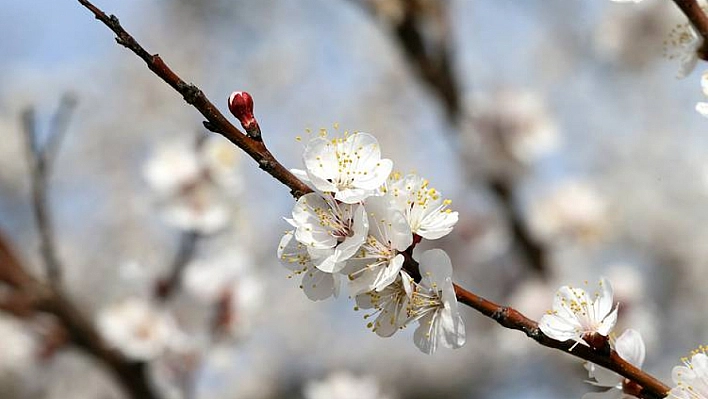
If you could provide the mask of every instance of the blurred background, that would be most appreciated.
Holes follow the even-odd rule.
[[[671,367],[708,337],[705,278],[708,259],[708,150],[707,121],[693,109],[701,99],[700,69],[678,81],[672,40],[685,22],[671,1],[648,0],[634,6],[607,1],[513,0],[176,0],[97,2],[98,6],[115,15],[148,51],[158,53],[183,79],[199,86],[227,115],[226,99],[233,90],[250,91],[266,144],[285,166],[299,168],[308,131],[367,131],[379,138],[383,153],[402,172],[416,171],[452,201],[461,218],[453,233],[435,244],[451,254],[458,283],[492,300],[515,306],[536,320],[549,308],[559,285],[610,278],[621,310],[617,332],[630,327],[640,330],[649,350],[644,368],[669,384]],[[110,349],[143,373],[155,398],[572,398],[592,390],[580,360],[543,347],[463,307],[468,342],[462,349],[425,355],[413,345],[411,328],[385,339],[371,333],[349,297],[310,302],[274,254],[293,204],[287,189],[258,169],[255,163],[201,126],[201,116],[147,69],[141,60],[115,43],[112,33],[75,1],[25,0],[0,9],[0,236],[17,263],[38,280],[49,281],[38,228],[31,158],[49,147],[45,200],[54,252],[60,266],[62,292]],[[0,273],[0,343],[0,398],[125,398],[130,390],[105,358],[77,343],[57,312],[18,307],[15,285]],[[28,136],[38,145],[28,152]]]

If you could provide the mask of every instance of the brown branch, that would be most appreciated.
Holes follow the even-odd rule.
[[[12,250],[8,242],[0,237],[0,281],[6,282],[13,287],[13,291],[0,302],[0,309],[22,318],[30,317],[39,312],[44,312],[56,316],[68,333],[70,342],[105,365],[121,383],[121,387],[134,399],[159,399],[148,382],[144,363],[134,362],[125,357],[118,351],[108,346],[102,339],[92,323],[83,316],[79,310],[75,308],[64,293],[55,286],[48,285],[32,277],[26,270]]]
[[[560,350],[613,371],[639,384],[643,389],[641,398],[662,398],[666,396],[670,388],[654,377],[629,363],[623,359],[613,350],[609,356],[584,345],[576,345],[570,352],[570,348],[574,346],[574,341],[561,342],[550,338],[541,332],[536,322],[528,318],[513,308],[499,305],[472,293],[455,284],[455,290],[458,300],[497,322],[504,327],[524,332],[527,336],[543,346]]]
[[[312,191],[274,159],[262,143],[249,138],[228,122],[213,106],[199,89],[192,85],[187,86],[158,56],[151,56],[122,28],[115,16],[108,17],[105,13],[86,0],[77,0],[89,10],[118,36],[118,43],[130,49],[147,63],[149,68],[184,96],[186,101],[199,110],[208,120],[207,126],[213,131],[224,135],[258,162],[261,168],[291,189],[291,193],[296,197]],[[549,338],[539,330],[536,322],[527,318],[513,308],[500,306],[455,285],[455,291],[460,302],[469,306],[486,316],[495,320],[504,327],[522,331],[541,345],[561,350],[571,355],[597,364],[613,371],[641,385],[643,389],[641,396],[648,399],[664,398],[669,391],[668,387],[650,375],[640,370],[623,360],[614,352],[607,354],[579,344],[570,352],[573,342],[560,342]],[[410,270],[416,270],[417,263],[410,256],[406,256],[406,267]]]
[[[292,195],[298,197],[312,190],[301,182],[286,168],[275,159],[263,142],[249,137],[228,121],[219,110],[215,107],[198,87],[192,84],[188,84],[169,68],[159,55],[149,53],[127,32],[122,28],[117,17],[113,15],[109,16],[87,0],[78,0],[81,4],[92,12],[96,18],[102,22],[117,35],[116,41],[120,44],[133,52],[146,62],[148,68],[169,85],[183,96],[184,100],[195,108],[206,118],[205,127],[214,132],[221,134],[246,153],[258,163],[259,167],[282,183],[290,187]]]
[[[704,11],[699,5],[697,0],[673,0],[675,4],[676,4],[689,20],[693,26],[698,32],[699,35],[703,37],[703,43],[701,47],[698,51],[698,54],[701,59],[708,60],[708,17]]]
[[[33,209],[40,237],[40,250],[48,279],[51,284],[59,285],[61,277],[61,263],[58,258],[55,242],[55,235],[50,211],[48,195],[49,181],[54,160],[66,132],[69,121],[76,104],[75,99],[70,95],[64,95],[50,123],[46,145],[39,145],[39,133],[36,121],[36,111],[31,106],[22,113],[23,128],[26,144],[26,151],[29,164],[32,190],[32,199]]]

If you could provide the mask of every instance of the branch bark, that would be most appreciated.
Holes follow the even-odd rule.
[[[88,0],[77,0],[117,35],[117,42],[133,52],[147,63],[149,69],[180,93],[188,103],[195,107],[208,121],[204,123],[209,129],[226,137],[255,160],[261,168],[289,188],[295,198],[313,191],[293,175],[278,162],[262,143],[249,138],[229,122],[222,115],[196,86],[187,84],[156,55],[150,55],[120,24],[116,17],[107,15]],[[571,355],[597,364],[613,371],[641,385],[642,389],[641,397],[649,399],[662,398],[668,394],[669,387],[647,373],[633,366],[622,359],[613,351],[609,355],[580,344],[570,351],[574,342],[560,342],[549,338],[539,330],[536,322],[529,319],[515,309],[496,304],[455,285],[456,294],[460,302],[469,306],[497,322],[504,327],[521,331],[541,345],[561,350]],[[411,257],[407,257],[405,267],[415,270],[418,264]]]

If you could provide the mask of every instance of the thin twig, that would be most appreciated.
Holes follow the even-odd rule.
[[[196,86],[189,84],[189,89],[177,75],[156,55],[151,55],[141,47],[133,37],[123,29],[115,16],[109,16],[86,0],[76,0],[89,10],[118,36],[118,43],[128,48],[145,61],[150,69],[184,96],[186,101],[195,107],[208,119],[210,130],[223,134],[257,161],[265,171],[291,189],[295,197],[312,191],[283,167],[267,150],[264,145],[259,147],[257,142],[247,137],[226,120]],[[669,388],[647,373],[633,366],[622,359],[613,351],[609,356],[600,351],[580,345],[569,352],[573,342],[560,342],[549,338],[540,331],[536,323],[510,307],[503,307],[465,290],[455,285],[456,294],[460,302],[469,306],[486,316],[495,320],[505,327],[522,331],[541,345],[561,350],[573,356],[596,363],[621,375],[637,383],[643,387],[642,397],[649,399],[663,398],[667,395]],[[412,258],[407,257],[405,267],[413,269],[417,266]],[[263,167],[262,161],[268,161],[267,167]]]
[[[171,274],[162,281],[158,282],[157,295],[160,299],[165,300],[169,299],[177,290],[180,286],[184,270],[193,258],[196,252],[197,244],[201,236],[198,232],[192,231],[182,232],[180,239],[179,246],[169,269]]]
[[[55,241],[55,237],[48,196],[49,182],[55,158],[66,132],[71,115],[77,103],[72,95],[64,95],[50,123],[46,144],[41,146],[35,108],[31,107],[25,110],[22,115],[23,127],[26,144],[26,153],[29,164],[32,190],[32,201],[34,213],[40,238],[40,250],[48,279],[52,285],[59,285],[61,278],[61,263],[58,258]]]

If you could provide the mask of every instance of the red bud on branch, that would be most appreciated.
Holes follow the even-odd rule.
[[[236,91],[231,94],[228,101],[229,110],[240,122],[242,126],[246,131],[247,135],[253,139],[261,140],[261,132],[257,121],[253,113],[253,100],[250,94],[244,91]]]

